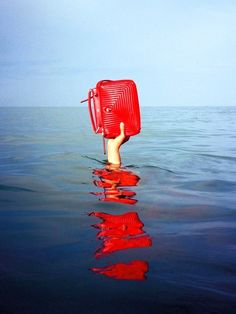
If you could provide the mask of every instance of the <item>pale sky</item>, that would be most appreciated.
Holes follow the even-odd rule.
[[[141,106],[173,106],[180,105],[193,106],[236,105],[236,0],[230,0],[80,0],[0,0],[0,106],[80,106],[79,101],[87,95],[88,88],[95,86],[96,82],[103,79],[116,79],[131,78],[137,83]]]

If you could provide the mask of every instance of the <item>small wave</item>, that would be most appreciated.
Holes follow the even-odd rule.
[[[86,155],[81,155],[82,158],[84,158],[98,162],[100,164],[105,165],[107,162],[104,160],[102,161],[92,157],[90,157]]]
[[[18,187],[14,186],[2,185],[0,185],[0,191],[5,191],[20,192],[24,191],[27,192],[35,192],[35,191],[31,189]]]
[[[180,185],[180,187],[185,189],[192,190],[210,192],[230,192],[236,190],[236,182],[232,181],[220,180],[209,180],[207,181],[188,181],[187,183]]]
[[[126,165],[121,168],[128,169],[126,168],[137,169],[143,169],[152,168],[162,170],[167,172],[176,174],[175,172],[169,169],[160,167],[155,165],[153,165],[149,164],[151,165],[145,164],[146,165],[142,164],[138,165],[132,164],[128,164],[130,165]]]
[[[158,169],[171,173],[175,173],[175,172],[169,169],[160,167],[159,166],[151,165],[142,166],[145,168],[154,168]]]
[[[203,154],[197,154],[201,156],[208,157],[218,159],[228,160],[232,161],[236,161],[236,157],[227,156],[215,155],[211,154],[207,154],[201,153]]]
[[[140,166],[132,164],[128,165],[126,165],[125,168],[129,168],[138,169],[140,168]]]
[[[8,199],[1,199],[0,203],[4,204],[8,204],[13,203],[13,201]],[[0,188],[0,190],[1,190],[1,189]]]

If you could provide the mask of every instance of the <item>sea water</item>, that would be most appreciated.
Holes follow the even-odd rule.
[[[236,261],[236,107],[141,107],[142,123],[142,132],[123,145],[121,151],[123,166],[118,174],[106,169],[105,158],[102,152],[102,138],[92,133],[87,108],[2,108],[0,110],[0,307],[1,313],[217,313],[233,313],[235,309],[236,279],[235,275]],[[132,221],[120,223],[116,221],[131,214],[136,215],[138,223]],[[130,185],[131,178],[138,178]],[[116,223],[109,226],[109,219]]]

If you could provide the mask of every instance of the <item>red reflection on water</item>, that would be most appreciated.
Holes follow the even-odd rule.
[[[129,212],[119,215],[115,215],[99,212],[93,212],[89,215],[99,217],[102,221],[92,226],[98,229],[97,238],[102,241],[101,247],[95,252],[95,257],[99,258],[118,251],[133,248],[141,248],[150,247],[152,243],[151,237],[145,233],[143,229],[144,225],[136,212]],[[128,204],[134,204],[138,201],[132,197],[137,194],[129,188],[137,185],[140,179],[137,175],[130,171],[114,167],[108,165],[105,169],[94,169],[93,174],[99,177],[99,180],[94,180],[94,184],[99,187],[104,189],[103,192],[99,192],[91,193],[96,195],[101,196],[100,201],[111,202],[116,202]],[[140,260],[135,260],[128,263],[118,263],[104,267],[98,268],[95,267],[90,270],[96,273],[101,274],[114,279],[127,280],[142,280],[146,279],[145,276],[148,271],[148,262]]]
[[[140,248],[149,247],[152,245],[152,241],[149,235],[146,235],[142,229],[144,225],[140,220],[136,212],[131,212],[120,215],[114,215],[103,213],[96,212],[98,213],[91,213],[90,215],[98,217],[104,221],[93,226],[101,230],[97,235],[98,238],[102,240],[102,245],[95,253],[95,257],[98,258],[108,254],[113,253],[117,251],[122,250],[133,248]]]
[[[131,262],[124,264],[126,263],[119,263],[112,265],[100,268],[92,268],[92,271],[96,273],[105,275],[106,276],[114,279],[125,280],[146,280],[145,275],[148,271],[148,264],[146,261],[136,260]]]
[[[94,184],[99,187],[105,190],[102,192],[94,192],[93,194],[97,195],[104,196],[99,199],[100,201],[111,202],[116,202],[128,204],[135,204],[138,200],[131,198],[137,194],[131,190],[126,190],[122,187],[127,187],[136,186],[140,179],[137,175],[130,171],[124,170],[119,168],[117,169],[111,169],[108,167],[104,169],[94,169],[93,174],[99,177],[100,180],[94,180]]]
[[[145,235],[140,237],[134,238],[129,238],[125,239],[121,238],[113,238],[105,239],[101,248],[96,251],[95,255],[97,258],[103,256],[103,255],[112,253],[117,251],[122,250],[133,248],[138,248],[147,247],[151,246],[151,240],[149,236]]]

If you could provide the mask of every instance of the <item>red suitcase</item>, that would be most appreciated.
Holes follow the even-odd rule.
[[[96,87],[89,90],[87,99],[80,102],[88,101],[88,105],[92,126],[95,133],[101,133],[106,138],[114,138],[120,134],[120,122],[124,122],[125,126],[125,132],[126,136],[132,136],[138,134],[141,129],[140,113],[137,89],[133,80],[102,80],[97,83]]]

